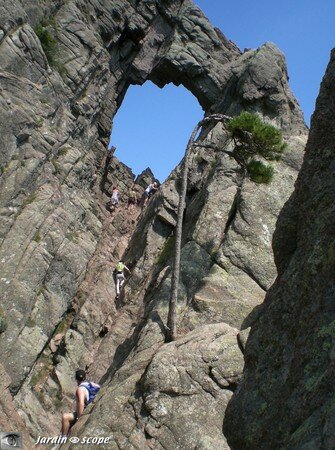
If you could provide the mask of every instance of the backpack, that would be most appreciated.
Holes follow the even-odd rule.
[[[90,404],[92,402],[99,391],[100,390],[100,386],[95,384],[94,385],[90,382],[84,382],[80,384],[79,387],[84,387],[88,390],[89,394],[89,397],[86,403],[86,405]]]

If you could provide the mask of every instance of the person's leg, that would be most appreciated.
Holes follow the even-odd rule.
[[[148,195],[145,191],[144,193],[143,200],[143,207],[145,207],[148,201]]]
[[[62,416],[62,430],[61,432],[62,436],[67,436],[68,433],[70,428],[74,423],[75,421],[75,417],[73,413],[64,413]]]
[[[120,278],[118,274],[116,277],[116,296],[119,296],[120,292]]]

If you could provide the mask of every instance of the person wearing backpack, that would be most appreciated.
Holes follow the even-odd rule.
[[[124,269],[125,270],[130,274],[130,271],[126,265],[121,261],[119,261],[116,266],[114,271],[115,275],[116,298],[117,299],[118,299],[120,294],[120,291],[125,281]]]
[[[133,211],[135,206],[137,202],[137,198],[134,183],[129,191],[128,196],[128,204],[127,208],[129,211]]]
[[[74,413],[64,413],[62,416],[62,436],[67,436],[70,429],[82,415],[85,407],[93,401],[96,395],[100,389],[100,385],[96,383],[90,382],[86,380],[86,373],[83,369],[78,369],[75,373],[75,378],[78,386],[75,393],[75,397],[76,407]]]

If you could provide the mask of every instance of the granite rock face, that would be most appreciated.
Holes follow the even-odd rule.
[[[130,362],[125,364],[111,383],[104,397],[104,403],[98,408],[91,411],[90,417],[86,416],[85,433],[94,435],[97,425],[102,436],[112,434],[114,442],[117,446],[133,448],[212,448],[229,449],[222,432],[222,423],[226,406],[232,395],[232,390],[241,377],[243,366],[243,357],[236,343],[237,331],[225,323],[202,326],[175,342],[161,347],[153,356],[151,351],[151,359],[144,373],[140,377],[139,365],[144,363],[143,356],[134,355]],[[98,415],[103,417],[98,426]],[[73,432],[78,434],[78,427]]]
[[[335,54],[333,49],[330,62],[323,80],[312,121],[304,162],[297,182],[295,192],[280,213],[274,238],[275,257],[278,267],[279,276],[267,295],[263,312],[256,326],[252,327],[245,355],[246,364],[244,378],[228,409],[224,428],[233,449],[255,449],[282,448],[297,449],[318,448],[331,449],[335,446],[334,433],[335,429],[333,392],[334,388],[334,321],[335,317],[334,298],[334,255],[335,235],[333,222],[335,190],[334,177],[334,127],[335,107],[334,102]],[[284,235],[288,238],[289,246],[285,246]]]
[[[299,106],[288,88],[285,58],[272,43],[243,53],[208,21],[191,1],[117,0],[36,1],[0,0],[0,127],[2,138],[0,149],[0,298],[0,337],[1,389],[6,392],[3,402],[20,430],[23,422],[31,438],[60,432],[55,416],[72,409],[73,371],[79,366],[88,368],[90,378],[103,382],[102,394],[76,426],[78,435],[86,435],[88,430],[116,434],[119,448],[150,448],[150,442],[158,447],[195,445],[190,436],[178,435],[174,421],[182,419],[191,431],[198,425],[197,448],[228,447],[221,430],[225,407],[242,373],[238,329],[246,329],[257,321],[263,298],[277,275],[270,243],[279,212],[291,195],[302,157],[307,132]],[[107,150],[113,118],[131,84],[142,84],[148,79],[163,88],[166,83],[182,84],[194,94],[206,112],[236,114],[245,109],[254,111],[282,129],[290,149],[282,162],[276,163],[273,184],[260,186],[242,177],[239,167],[222,151],[232,145],[221,123],[203,134],[202,143],[212,149],[199,147],[191,165],[183,241],[178,328],[180,339],[176,345],[163,345],[171,274],[171,260],[179,185],[180,165],[172,173],[143,211],[137,206],[130,212],[127,208],[127,193],[133,182],[139,198],[154,175],[147,170],[137,178]],[[198,407],[189,417],[172,413],[188,405],[183,380],[174,380],[166,416],[159,422],[157,411],[166,392],[154,377],[164,377],[164,368],[154,366],[167,357],[172,371],[183,372],[190,366]],[[112,274],[114,263],[122,257],[132,271],[121,297],[116,302]],[[120,188],[120,208],[110,212],[108,202],[115,183]],[[208,413],[207,396],[211,406],[220,409],[211,423],[199,419]],[[198,438],[208,427],[212,430],[205,439]],[[178,348],[185,344],[194,359]],[[111,409],[110,404],[117,405],[118,417]],[[281,256],[283,266],[288,263],[286,254]]]

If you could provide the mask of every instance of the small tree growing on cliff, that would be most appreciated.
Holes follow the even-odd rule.
[[[175,233],[175,249],[172,274],[170,298],[167,325],[167,341],[174,341],[176,338],[176,310],[177,304],[180,273],[181,244],[182,236],[183,219],[187,187],[187,180],[191,153],[194,147],[213,147],[196,143],[196,138],[203,126],[211,123],[222,122],[226,122],[226,127],[235,143],[233,151],[222,150],[227,154],[235,159],[242,168],[245,174],[250,176],[253,181],[260,183],[267,183],[271,181],[274,171],[272,167],[256,160],[255,157],[261,157],[268,160],[279,160],[287,145],[283,141],[281,131],[271,125],[265,123],[255,114],[247,112],[242,112],[239,116],[232,118],[219,114],[208,116],[198,123],[192,133],[185,152],[182,171],[182,183],[177,213],[177,221]]]

